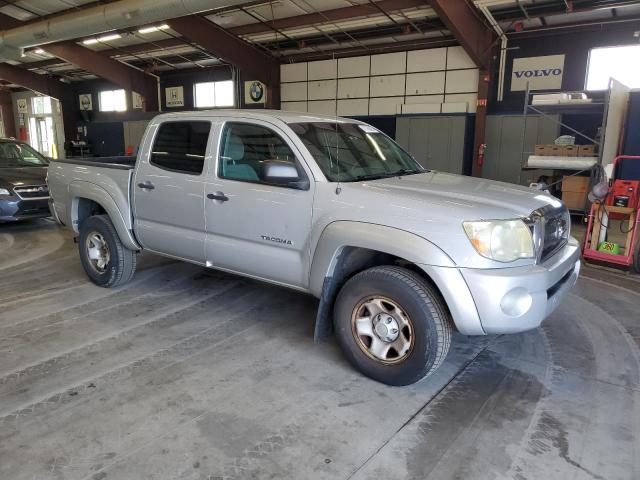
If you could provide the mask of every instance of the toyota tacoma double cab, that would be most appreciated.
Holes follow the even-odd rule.
[[[111,288],[128,282],[135,273],[137,253],[143,250],[299,290],[320,298],[315,330],[316,339],[326,338],[333,330],[348,360],[365,375],[389,385],[410,385],[439,368],[449,349],[453,329],[465,335],[509,334],[536,328],[560,303],[576,281],[580,267],[578,242],[570,236],[569,213],[560,201],[546,193],[519,186],[425,169],[389,137],[370,125],[355,120],[280,111],[219,110],[158,115],[148,126],[136,158],[51,161],[48,177],[52,211],[59,222],[76,231],[80,258],[87,275],[97,285]]]

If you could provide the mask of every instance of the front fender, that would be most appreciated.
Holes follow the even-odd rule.
[[[321,296],[325,279],[332,276],[341,253],[345,247],[358,247],[381,252],[401,258],[416,264],[449,267],[455,267],[453,260],[437,246],[425,239],[413,233],[386,226],[362,222],[346,221],[337,221],[328,225],[321,234],[314,251],[310,275],[310,292],[317,297]]]
[[[364,249],[374,251],[400,258],[415,264],[430,277],[443,296],[451,313],[453,322],[461,333],[469,335],[480,335],[484,334],[471,294],[459,270],[451,258],[433,243],[413,233],[385,226],[361,222],[345,221],[338,221],[327,226],[320,236],[314,252],[310,276],[310,292],[320,298],[315,327],[315,341],[320,341],[330,335],[332,323],[332,308],[343,278],[349,271],[354,246],[357,250]],[[359,262],[360,267],[366,267],[366,263]]]
[[[122,198],[118,202],[103,188],[91,182],[81,181],[75,180],[69,186],[69,194],[72,199],[68,207],[70,210],[67,216],[71,221],[71,226],[77,234],[79,230],[79,200],[82,198],[91,200],[97,203],[106,211],[116,230],[120,239],[126,248],[139,251],[140,247],[133,236],[131,229],[131,219],[129,215],[125,216],[122,213],[122,208],[128,209],[129,205],[126,199]]]

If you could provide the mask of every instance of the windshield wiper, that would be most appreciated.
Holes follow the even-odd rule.
[[[425,173],[425,171],[419,171],[407,169],[402,169],[392,172],[382,172],[374,174],[368,174],[356,176],[345,180],[341,180],[344,182],[354,182],[380,179],[389,178],[422,173]]]
[[[425,170],[413,170],[404,168],[390,174],[387,176],[392,177],[398,177],[406,175],[411,175],[416,174],[425,173]]]
[[[424,173],[428,172],[430,170],[416,170],[403,168],[393,172],[381,172],[373,174],[368,174],[360,175],[347,179],[340,181],[347,182],[356,182],[360,181],[382,179],[386,178],[399,177],[407,175],[412,175]]]
[[[355,182],[369,180],[375,180],[377,179],[388,178],[389,175],[386,173],[378,173],[376,174],[368,174],[355,176],[348,179],[342,180],[342,182]]]

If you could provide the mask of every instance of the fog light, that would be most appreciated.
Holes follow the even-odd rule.
[[[518,287],[508,292],[501,301],[500,305],[503,312],[507,315],[514,317],[518,317],[523,315],[528,312],[532,305],[533,299],[526,289],[521,287]]]

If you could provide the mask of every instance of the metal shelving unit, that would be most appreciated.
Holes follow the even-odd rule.
[[[532,94],[527,83],[523,112],[524,118],[521,142],[521,170],[527,169],[532,170],[536,169],[549,170],[549,168],[533,167],[527,167],[527,163],[528,157],[534,153],[525,151],[527,116],[532,114],[536,114],[564,128],[598,146],[598,159],[597,163],[602,163],[602,134],[600,142],[593,138],[563,122],[560,116],[560,120],[552,115],[573,114],[602,113],[602,121],[600,125],[601,131],[605,131],[610,91],[607,91],[603,102],[593,102],[540,105],[531,105]],[[582,210],[571,210],[570,214],[586,217],[588,209],[588,201],[586,201]],[[568,175],[577,175],[585,170],[570,168],[553,168],[553,170],[562,170],[568,172],[573,172]],[[593,168],[590,168],[590,186],[594,183],[595,178]],[[576,91],[570,93],[588,93],[585,91]]]

